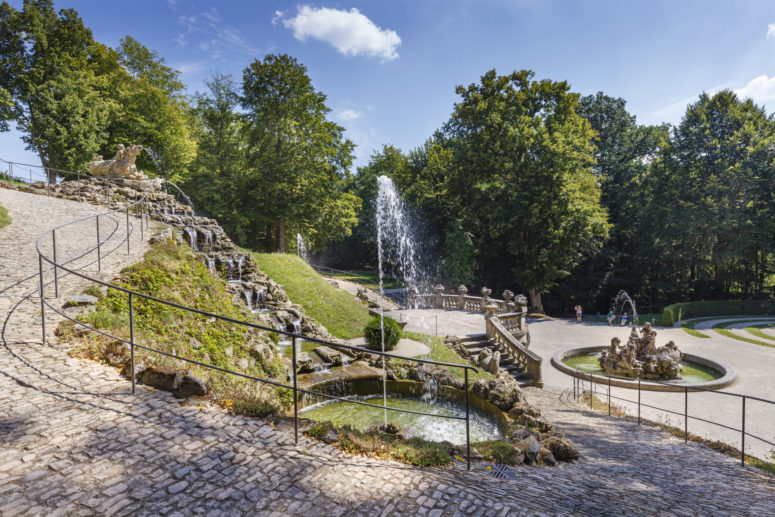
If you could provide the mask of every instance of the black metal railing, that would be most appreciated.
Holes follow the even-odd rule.
[[[148,229],[148,210],[145,196],[124,207],[80,219],[54,227],[40,236],[35,244],[39,259],[39,292],[41,300],[41,309],[43,342],[46,343],[46,307],[77,325],[128,345],[130,350],[130,373],[133,393],[135,393],[135,352],[137,348],[219,372],[293,391],[294,409],[294,441],[298,443],[299,395],[309,395],[392,411],[446,419],[465,421],[466,429],[467,469],[470,469],[471,458],[469,387],[469,370],[476,372],[477,368],[470,365],[449,363],[427,359],[405,357],[387,352],[368,350],[369,354],[416,363],[464,369],[465,408],[465,416],[435,414],[375,404],[298,387],[297,378],[297,359],[296,344],[299,339],[327,345],[340,349],[363,352],[363,348],[329,341],[302,334],[264,326],[197,309],[111,284],[88,275],[57,260],[56,245],[56,232],[66,227],[92,218],[96,220],[96,244],[90,247],[86,254],[96,252],[98,269],[101,269],[101,247],[106,242],[99,239],[99,218],[125,213],[127,254],[130,252],[130,239],[134,229],[129,217],[132,212],[140,215],[141,240],[144,225]],[[278,334],[290,338],[292,342],[292,384],[286,384],[275,380],[258,377],[234,371],[160,350],[137,342],[135,334],[135,314],[134,303],[137,297],[191,313],[250,328]],[[60,271],[126,294],[128,298],[129,326],[129,339],[114,335],[78,320],[61,311],[45,297],[45,275],[53,270],[54,276],[55,299],[59,297],[59,283]],[[42,243],[51,239],[52,257],[46,256],[42,249]]]
[[[637,399],[633,400],[626,398],[612,395],[612,375],[605,375],[593,374],[578,370],[570,374],[573,378],[573,396],[575,400],[583,399],[584,388],[586,383],[590,408],[593,408],[593,402],[598,396],[598,388],[600,388],[600,393],[607,397],[607,406],[608,416],[612,414],[612,399],[637,406],[637,421],[639,426],[642,421],[641,408],[647,408],[682,417],[684,425],[683,432],[685,443],[689,440],[689,421],[692,420],[709,424],[735,432],[740,433],[741,444],[740,453],[741,466],[745,465],[746,458],[745,447],[746,437],[754,439],[775,448],[775,442],[746,431],[746,400],[762,402],[775,407],[775,401],[753,396],[708,388],[685,386],[683,391],[684,401],[684,408],[683,412],[678,411],[643,403],[641,397],[641,379],[637,378],[637,387],[625,387],[613,385],[615,387],[637,391]],[[689,414],[689,393],[709,393],[721,396],[738,397],[741,402],[741,424],[739,428],[694,415]],[[649,391],[649,393],[658,393],[671,396],[682,392],[659,392]],[[668,385],[669,384],[649,379],[649,383]],[[608,380],[603,383],[599,382],[599,377],[604,377]],[[669,386],[675,387],[674,383]]]

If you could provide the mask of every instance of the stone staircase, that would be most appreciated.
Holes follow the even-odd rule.
[[[501,359],[499,363],[499,369],[507,373],[516,379],[521,387],[530,386],[534,385],[535,379],[505,354],[501,354]],[[490,339],[486,334],[471,335],[461,339],[461,344],[473,358],[484,349],[487,348],[494,352],[499,350],[495,345],[494,340]]]

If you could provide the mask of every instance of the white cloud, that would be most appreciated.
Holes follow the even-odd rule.
[[[359,119],[363,114],[363,112],[351,109],[344,109],[335,113],[334,114],[334,119],[341,122],[350,122]]]
[[[311,37],[328,43],[335,47],[341,54],[354,56],[363,55],[371,57],[380,57],[384,62],[398,58],[397,48],[401,43],[401,39],[395,31],[388,29],[381,29],[357,9],[353,8],[349,11],[327,8],[315,8],[308,6],[299,6],[296,17],[283,20],[284,27],[292,29],[297,40],[304,41]]]
[[[744,87],[733,90],[741,98],[751,98],[755,103],[760,104],[775,100],[775,76],[769,77],[766,75],[761,75],[749,81]]]
[[[271,21],[271,23],[273,26],[277,24],[282,18],[284,16],[285,12],[280,10],[276,10],[273,17]]]
[[[775,37],[775,23],[770,23],[769,25],[768,23],[768,28],[766,38]]]

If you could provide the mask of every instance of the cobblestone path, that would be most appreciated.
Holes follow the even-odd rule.
[[[188,515],[397,515],[772,515],[775,507],[775,479],[694,443],[688,445],[657,430],[592,413],[560,398],[559,391],[531,390],[527,393],[565,434],[576,442],[583,456],[578,462],[553,468],[515,467],[516,480],[501,480],[490,477],[479,464],[474,472],[465,472],[464,463],[441,469],[423,469],[343,453],[332,447],[303,437],[297,447],[288,432],[249,418],[228,414],[216,407],[189,405],[171,395],[141,386],[133,396],[128,382],[107,366],[71,357],[57,347],[31,342],[5,342],[0,349],[0,515]],[[0,258],[0,277],[6,285],[6,269],[17,262],[5,253]],[[0,190],[0,202],[16,215],[14,203]],[[34,318],[27,323],[33,336],[39,331]],[[0,245],[5,246],[7,235],[0,229]],[[31,247],[38,234],[25,237]]]

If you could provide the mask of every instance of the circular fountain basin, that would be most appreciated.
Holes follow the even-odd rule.
[[[388,407],[441,415],[465,417],[465,392],[446,386],[439,386],[433,400],[424,400],[423,396],[425,387],[423,383],[403,380],[397,381],[387,380],[387,403]],[[302,408],[299,413],[301,417],[317,421],[328,421],[338,425],[348,425],[362,431],[384,423],[384,409],[310,395],[303,395],[301,402]],[[394,423],[407,430],[409,434],[433,441],[448,441],[455,444],[465,444],[465,421],[387,410],[388,422]],[[494,440],[503,438],[508,424],[508,419],[505,414],[489,402],[469,392],[470,424],[470,441]],[[376,378],[333,380],[310,386],[309,390],[382,406],[382,379]]]
[[[640,383],[640,389],[655,391],[664,391],[669,392],[684,391],[685,387],[716,390],[732,385],[736,377],[735,371],[730,367],[717,362],[696,355],[684,353],[682,361],[683,371],[681,379],[657,381],[642,379]],[[600,366],[597,359],[602,351],[609,348],[606,346],[573,349],[555,354],[551,360],[552,365],[559,370],[570,375],[586,379],[592,378],[595,382],[608,385],[609,381],[612,386],[635,389],[639,387],[637,379],[627,377],[608,375]]]

